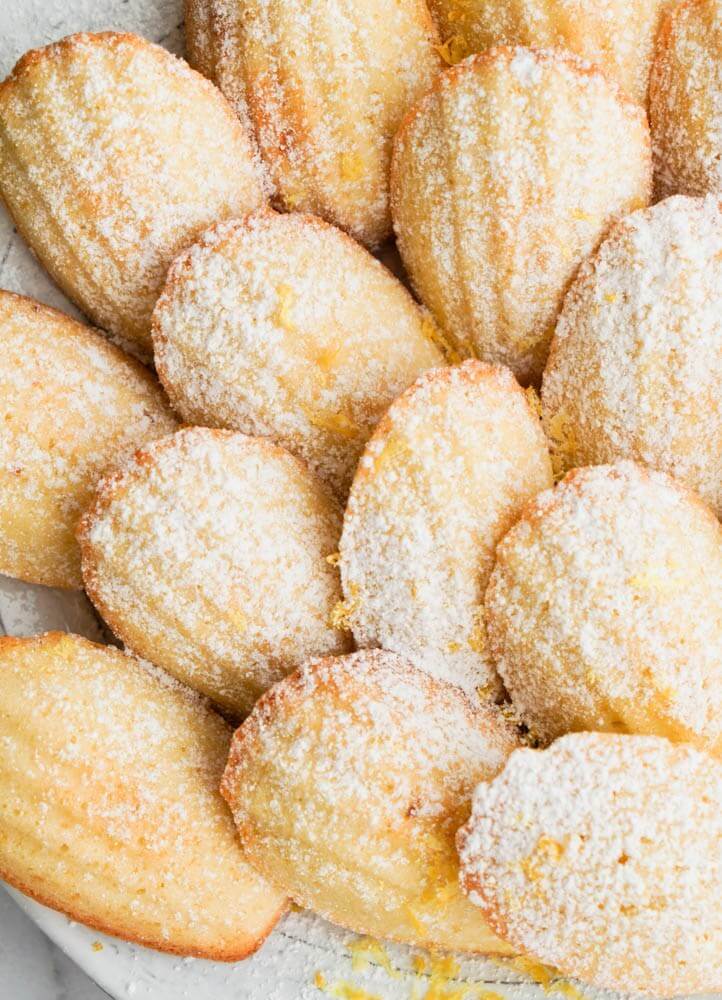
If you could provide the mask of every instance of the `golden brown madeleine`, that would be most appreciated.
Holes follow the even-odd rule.
[[[558,471],[630,458],[662,470],[686,482],[722,515],[722,211],[718,195],[705,200],[674,197],[617,223],[594,257],[584,263],[565,299],[543,380],[543,420]]]
[[[213,221],[252,210],[262,202],[262,191],[249,140],[226,101],[215,88],[173,55],[135,35],[110,33],[73,35],[53,45],[26,53],[0,88],[0,191],[23,236],[59,285],[98,325],[149,354],[151,313],[172,259]]]
[[[498,677],[486,649],[483,621],[483,597],[493,565],[496,544],[519,516],[525,504],[552,483],[551,464],[541,425],[526,396],[509,371],[469,360],[459,367],[430,371],[394,403],[371,439],[362,458],[350,494],[340,549],[346,618],[360,646],[391,648],[432,674],[463,687],[470,695],[480,688],[490,695],[498,691]]]
[[[722,908],[718,892],[722,879],[722,764],[705,754],[657,737],[583,733],[563,737],[545,751],[520,750],[512,754],[501,775],[475,790],[472,817],[459,835],[463,887],[497,932],[516,947],[567,974],[599,987],[659,997],[722,990]]]
[[[555,490],[541,494],[501,542],[486,597],[487,629],[492,657],[519,714],[539,737],[551,739],[569,731],[590,729],[651,734],[693,744],[712,753],[722,754],[722,527],[714,515],[696,496],[664,475],[626,462],[573,471]]]
[[[155,663],[236,715],[246,713],[264,690],[310,656],[348,651],[349,640],[329,622],[340,595],[339,570],[327,560],[337,549],[342,514],[335,501],[303,464],[271,442],[227,431],[192,428],[181,431],[136,454],[133,460],[101,484],[94,503],[83,519],[79,531],[86,591],[106,621],[131,650]]]
[[[432,339],[437,330],[401,284],[365,250],[340,231],[312,216],[267,213],[215,226],[174,263],[154,314],[153,334],[157,369],[178,411],[191,423],[231,428],[273,439],[303,460],[342,497],[346,495],[363,446],[388,405],[425,369],[444,362]]]
[[[436,49],[437,35],[423,0],[281,0],[185,0],[187,37],[191,62],[213,79],[253,129],[272,178],[280,207],[318,214],[371,247],[381,243],[392,232],[388,199],[388,176],[392,139],[405,113],[428,88],[442,64]]]
[[[590,65],[563,51],[499,48],[470,59],[439,77],[434,87],[407,118],[396,139],[391,181],[392,207],[400,252],[417,292],[461,352],[508,365],[523,382],[539,381],[565,291],[583,258],[596,246],[612,219],[648,203],[651,185],[649,135],[644,113]]]
[[[460,892],[454,837],[458,828],[468,817],[471,791],[478,781],[492,778],[518,743],[517,734],[493,707],[474,709],[458,689],[426,675],[392,653],[376,650],[312,662],[268,691],[234,737],[221,791],[232,809],[248,859],[299,904],[357,932],[428,946],[483,953],[507,951]]]
[[[145,368],[111,344],[97,332],[33,300],[0,290],[0,565],[1,573],[31,582],[65,588],[81,588],[80,556],[75,537],[76,522],[88,503],[99,478],[127,454],[146,443],[175,430],[177,425],[160,387]]]
[[[702,195],[713,192],[722,194],[722,79],[718,70],[722,56],[722,0],[687,0],[675,7],[665,19],[658,40],[650,85],[650,117],[655,157],[655,180],[658,196],[663,197],[672,194]]]
[[[473,52],[479,52],[500,44],[551,47],[567,49],[599,66],[609,78],[616,80],[630,97],[644,105],[647,100],[649,75],[657,33],[664,10],[675,0],[430,0],[430,6],[444,39],[443,51],[453,63]]]
[[[229,813],[217,791],[231,736],[229,727],[203,701],[159,671],[116,650],[61,632],[28,639],[0,637],[0,876],[35,899],[99,930],[165,951],[229,961],[240,960],[258,947],[285,909],[284,898],[251,868],[242,855]]]

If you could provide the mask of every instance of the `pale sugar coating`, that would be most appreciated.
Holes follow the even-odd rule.
[[[28,639],[0,638],[0,801],[0,876],[34,898],[102,931],[165,951],[235,962],[256,949],[285,909],[284,897],[251,868],[238,845],[232,821],[218,790],[231,735],[228,725],[196,696],[161,672],[111,647],[97,645],[74,635],[52,633]]]
[[[480,689],[491,696],[498,691],[498,679],[487,652],[483,620],[483,599],[497,544],[535,494],[551,485],[551,465],[541,425],[526,396],[509,371],[469,360],[460,366],[430,371],[394,403],[367,445],[350,492],[340,549],[346,616],[359,646],[391,648],[431,674],[459,685],[471,694]]]
[[[147,355],[150,351],[150,316],[172,259],[213,221],[252,210],[263,201],[262,185],[249,140],[223,95],[177,57],[135,35],[108,33],[74,35],[24,56],[0,88],[0,191],[22,235],[62,289],[94,322]]]
[[[522,382],[539,381],[563,297],[580,263],[595,248],[613,219],[649,203],[652,161],[645,113],[591,65],[564,51],[500,47],[471,58],[438,77],[435,86],[407,118],[396,138],[391,177],[392,209],[401,256],[419,296],[461,353],[508,365]]]
[[[240,0],[186,0],[186,29],[191,62],[213,79],[254,131],[262,155],[268,167],[280,207],[318,214],[369,246],[379,245],[392,232],[388,200],[388,176],[392,139],[405,113],[431,85],[442,64],[436,49],[438,39],[424,0]]]
[[[477,952],[508,952],[460,890],[454,837],[459,826],[469,816],[471,790],[480,781],[493,777],[519,742],[517,733],[492,706],[475,709],[458,689],[421,672],[393,653],[377,650],[311,662],[267,692],[235,735],[221,790],[232,808],[245,852],[253,864],[301,905],[355,931],[427,946]]]
[[[545,751],[520,750],[512,754],[502,775],[475,791],[472,818],[458,835],[463,887],[494,927],[509,943],[565,973],[600,987],[655,996],[722,991],[722,908],[718,891],[722,878],[722,763],[702,753],[657,737],[584,733],[563,737]]]
[[[333,499],[303,464],[270,442],[227,431],[189,428],[137,454],[131,462],[101,484],[95,501],[79,528],[85,585],[89,596],[115,633],[135,652],[162,667],[233,714],[245,714],[264,690],[311,655],[342,652],[349,648],[348,638],[331,623],[332,612],[341,595],[338,569],[327,560],[337,549],[342,514]]]
[[[75,538],[76,523],[89,502],[99,479],[140,446],[172,432],[178,427],[161,389],[149,372],[95,331],[28,298],[0,290],[0,568],[0,572],[28,581],[55,587],[82,588],[79,551]]]
[[[583,265],[565,300],[543,379],[543,420],[557,471],[629,458],[664,471],[686,482],[722,515],[722,209],[718,195],[705,200],[676,197],[630,216],[615,226],[594,257]]]
[[[154,313],[155,362],[161,379],[179,412],[191,423],[230,428],[273,439],[304,460],[339,496],[346,497],[362,449],[385,409],[423,371],[444,361],[433,341],[437,330],[402,285],[366,251],[342,232],[314,217],[266,212],[214,227],[175,262]]]
[[[650,114],[655,160],[655,183],[659,198],[674,194],[700,196],[710,193],[722,193],[722,0],[686,0],[675,7],[665,19],[658,41],[650,82]]]
[[[492,657],[519,714],[536,734],[549,740],[569,731],[590,729],[662,735],[722,755],[722,527],[713,513],[693,494],[661,473],[626,462],[572,471],[554,490],[541,494],[501,542],[486,596],[487,630]]]
[[[674,0],[430,0],[430,6],[445,41],[445,51],[453,61],[500,44],[552,47],[566,49],[597,65],[629,95],[644,106],[647,100],[649,74],[657,32],[664,9],[670,7]]]

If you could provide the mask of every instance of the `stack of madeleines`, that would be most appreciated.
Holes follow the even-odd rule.
[[[472,954],[523,954],[596,986],[653,995],[722,990],[722,291],[722,0],[429,0],[187,0],[188,65],[138,36],[79,34],[25,55],[0,88],[0,191],[21,235],[60,287],[103,333],[10,291],[0,292],[0,572],[37,584],[84,589],[125,650],[58,633],[0,640],[0,876],[34,897],[106,932],[181,954],[236,961],[256,949],[292,900],[355,932]]]

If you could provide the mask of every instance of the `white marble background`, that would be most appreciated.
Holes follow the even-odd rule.
[[[0,995],[7,1000],[107,1000],[107,995],[98,987],[38,929],[34,923],[20,911],[15,902],[0,888]]]

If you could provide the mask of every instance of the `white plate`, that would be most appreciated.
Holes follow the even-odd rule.
[[[312,984],[319,971],[331,987],[344,981],[362,987],[379,1000],[409,1000],[411,996],[425,997],[428,978],[411,973],[411,950],[389,945],[387,950],[395,976],[372,960],[364,970],[352,959],[348,946],[355,938],[306,913],[291,913],[281,922],[258,953],[245,962],[234,965],[173,958],[96,933],[8,889],[37,925],[115,1000],[187,1000],[316,1000],[325,994]],[[182,0],[0,0],[0,76],[5,76],[22,52],[75,31],[111,28],[135,31],[179,54],[182,50]],[[75,631],[94,639],[102,639],[102,629],[84,597],[26,585],[0,577],[0,624],[9,634],[26,635],[54,628]],[[30,295],[77,316],[78,314],[35,262],[0,206],[0,287]],[[478,989],[466,993],[467,1000],[493,1000],[483,993],[488,990],[511,1000],[536,1000],[556,990],[553,985],[545,990],[531,984],[513,970],[492,962],[460,961],[459,981],[478,983]],[[580,986],[584,1000],[604,997],[601,993]]]

